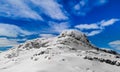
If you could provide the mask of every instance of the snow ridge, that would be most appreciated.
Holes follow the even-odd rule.
[[[120,63],[120,54],[117,53],[117,52],[110,50],[102,49],[96,48],[98,47],[93,46],[87,38],[86,35],[79,31],[75,30],[64,30],[59,36],[50,38],[39,38],[32,40],[27,41],[24,43],[10,49],[10,50],[3,52],[0,53],[0,72],[120,72],[120,67],[119,69]]]

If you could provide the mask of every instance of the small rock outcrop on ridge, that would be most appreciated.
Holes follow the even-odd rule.
[[[50,46],[55,45],[61,44],[70,46],[77,49],[83,49],[88,48],[86,49],[92,48],[93,48],[93,47],[87,38],[86,35],[79,31],[75,30],[66,30],[64,31],[58,36],[51,39],[52,38],[47,39],[49,38],[44,39],[46,38],[40,38],[32,40],[30,40],[18,46],[18,48],[26,49],[37,48]]]

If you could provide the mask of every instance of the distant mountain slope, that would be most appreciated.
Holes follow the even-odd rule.
[[[59,36],[50,38],[39,38],[32,40],[26,41],[26,42],[15,47],[7,51],[0,53],[0,72],[120,72],[120,55],[114,51],[110,50],[102,49],[100,49],[92,45],[87,38],[83,33],[76,30],[65,30],[67,31],[63,31]]]

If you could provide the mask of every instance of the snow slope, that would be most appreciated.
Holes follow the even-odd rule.
[[[28,41],[15,47],[10,49],[10,50],[0,53],[0,72],[120,72],[120,55],[114,51],[110,50],[102,49],[100,49],[92,45],[91,44],[87,38],[83,33],[76,30],[65,30],[67,31],[63,31],[59,36],[51,38],[40,38]]]

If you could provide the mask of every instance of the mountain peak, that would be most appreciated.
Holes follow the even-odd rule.
[[[80,38],[85,36],[86,35],[81,32],[77,30],[72,29],[70,30],[66,30],[61,33],[60,36],[69,36],[77,38]]]
[[[21,44],[16,47],[10,49],[10,50],[3,52],[0,53],[0,72],[22,72],[72,72],[111,72],[119,72],[120,70],[120,68],[117,66],[120,66],[120,55],[113,51],[108,50],[104,49],[100,49],[93,46],[89,41],[86,36],[86,35],[79,31],[75,30],[64,30],[59,36],[51,38],[39,38],[32,40],[26,41],[25,43]],[[111,66],[112,68],[112,69],[110,68]]]
[[[80,31],[73,29],[69,29],[71,30],[66,30],[61,33],[60,36],[60,37],[64,37],[69,36],[67,37],[72,37],[83,42],[88,42],[87,36],[83,33]]]
[[[19,49],[27,49],[27,50],[35,48],[40,49],[38,48],[45,47],[56,46],[60,45],[62,48],[63,45],[67,46],[68,49],[68,46],[70,50],[71,48],[85,50],[92,49],[93,47],[87,38],[86,35],[81,32],[77,30],[66,30],[64,31],[57,37],[42,39],[43,38],[38,38],[33,40],[27,41],[24,43],[18,46]],[[64,49],[66,49],[65,47]]]

